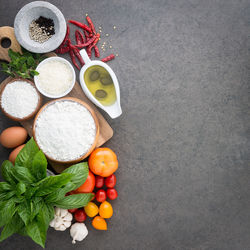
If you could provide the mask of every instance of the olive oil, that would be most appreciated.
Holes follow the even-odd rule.
[[[87,87],[91,93],[101,104],[105,106],[109,106],[115,103],[116,99],[116,93],[113,81],[110,75],[106,69],[100,66],[96,65],[92,66],[87,69],[84,75],[84,80],[86,84]]]

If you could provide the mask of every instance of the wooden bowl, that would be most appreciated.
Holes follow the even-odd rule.
[[[99,135],[99,122],[95,113],[91,107],[87,104],[81,100],[73,97],[64,97],[54,100],[53,100],[45,104],[39,111],[36,116],[34,120],[33,127],[33,137],[39,148],[39,145],[37,141],[35,129],[37,120],[42,111],[49,105],[50,105],[56,102],[64,100],[67,101],[71,101],[76,102],[84,106],[91,114],[94,120],[96,128],[96,134],[95,139],[92,145],[86,153],[80,157],[76,159],[68,161],[62,161],[56,160],[45,154],[45,155],[47,158],[55,163],[62,164],[72,164],[77,163],[83,160],[84,159],[95,149]]]
[[[20,78],[13,78],[13,79],[5,84],[2,88],[0,92],[0,107],[3,113],[9,118],[15,121],[25,121],[31,119],[38,111],[42,103],[42,99],[41,95],[37,90],[35,84],[31,81],[26,79]],[[2,95],[4,91],[6,86],[11,83],[16,81],[24,81],[32,85],[36,91],[39,98],[37,106],[35,110],[29,115],[23,118],[18,118],[11,115],[7,113],[4,109],[1,104]]]

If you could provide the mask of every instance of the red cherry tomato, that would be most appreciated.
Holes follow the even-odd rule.
[[[69,209],[67,210],[71,213],[75,213],[77,211],[76,207],[75,209]]]
[[[76,209],[78,210],[74,213],[74,217],[77,222],[81,222],[85,221],[87,216],[84,210],[85,209]]]
[[[110,200],[114,200],[118,197],[118,193],[117,193],[116,189],[112,188],[108,188],[110,189],[107,189],[107,195]]]
[[[111,188],[113,188],[115,186],[116,182],[116,176],[113,174],[109,176],[110,177],[105,178],[105,183],[106,187]]]
[[[104,202],[105,201],[107,196],[105,190],[101,189],[97,191],[95,197],[98,202]]]
[[[90,170],[87,178],[83,185],[82,185],[74,191],[76,191],[78,193],[91,193],[93,190],[95,186],[95,177],[94,175]]]
[[[102,188],[104,184],[104,177],[100,176],[96,176],[95,179],[95,184],[96,188]]]

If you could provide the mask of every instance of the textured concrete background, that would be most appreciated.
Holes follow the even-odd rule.
[[[120,166],[117,172],[119,199],[113,202],[114,216],[108,222],[108,232],[95,231],[88,223],[89,236],[82,242],[72,246],[68,230],[63,233],[49,229],[47,241],[47,249],[86,249],[90,250],[99,249],[148,249],[243,250],[250,249],[250,149],[249,130],[250,114],[249,110],[250,50],[249,40],[250,20],[250,0],[161,0],[147,1],[123,0],[84,1],[80,0],[70,1],[56,0],[51,2],[60,8],[67,19],[73,18],[81,21],[86,12],[92,17],[97,27],[101,25],[104,33],[109,33],[114,52],[120,55],[109,64],[117,74],[120,81],[122,97],[121,101],[124,113],[122,117],[113,121],[108,119],[115,132],[111,141],[106,144],[118,154]],[[0,26],[13,24],[16,13],[28,1],[0,0]],[[15,235],[8,240],[0,244],[0,248],[5,250],[22,249],[40,249],[30,239]],[[1,130],[14,124],[1,114],[0,125]],[[7,158],[9,151],[0,147],[1,161]],[[1,72],[0,77],[2,81],[5,77]],[[109,55],[110,50],[101,55]],[[113,25],[118,26],[114,32]]]

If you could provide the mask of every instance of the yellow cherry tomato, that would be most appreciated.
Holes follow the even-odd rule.
[[[100,230],[107,230],[107,224],[105,220],[106,219],[101,218],[103,217],[97,216],[92,220],[92,225],[95,229]]]
[[[112,206],[109,202],[105,201],[103,202],[102,202],[99,208],[99,215],[103,218],[111,218],[113,214],[113,210]]]
[[[97,215],[99,210],[97,205],[95,203],[91,202],[90,202],[84,207],[85,213],[88,215],[86,216],[93,217]]]

